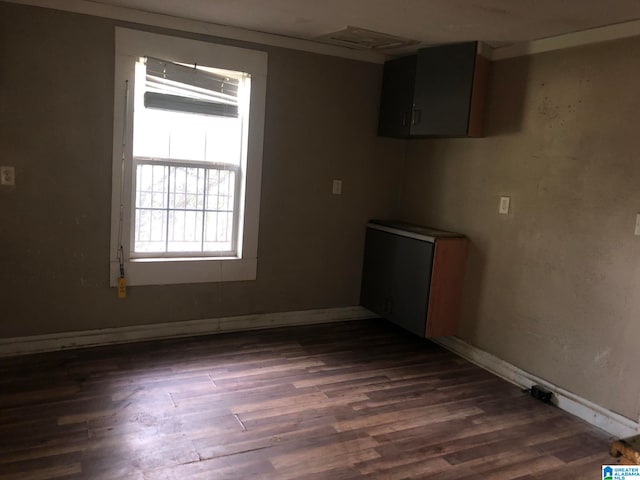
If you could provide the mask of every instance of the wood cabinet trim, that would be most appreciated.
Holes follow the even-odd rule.
[[[459,320],[461,308],[461,303],[468,244],[468,238],[449,238],[445,239],[436,239],[432,270],[431,288],[428,305],[425,337],[431,337],[447,336],[457,334]]]
[[[471,96],[470,110],[468,132],[468,137],[483,137],[483,122],[485,103],[489,79],[489,75],[491,62],[481,55],[476,55],[474,71],[474,77]]]

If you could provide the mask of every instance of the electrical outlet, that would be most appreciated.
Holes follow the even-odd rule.
[[[15,167],[9,166],[0,166],[0,185],[5,186],[15,186]]]
[[[499,214],[501,214],[505,215],[509,213],[510,203],[510,197],[506,196],[501,196],[500,199],[499,210]]]
[[[634,235],[639,236],[640,236],[640,214],[639,212],[636,216],[636,220],[635,225]]]

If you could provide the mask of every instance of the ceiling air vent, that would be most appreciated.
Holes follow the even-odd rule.
[[[351,26],[349,26],[342,30],[324,35],[317,39],[330,43],[347,47],[361,49],[374,49],[378,50],[403,47],[419,43],[417,41],[386,34]]]

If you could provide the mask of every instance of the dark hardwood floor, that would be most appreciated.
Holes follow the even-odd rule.
[[[247,332],[60,352],[0,360],[0,479],[249,479],[402,479],[425,478],[442,480],[509,479],[601,479],[600,465],[613,462],[607,453],[611,437],[552,406],[542,404],[516,388],[430,342],[412,336],[379,320]]]

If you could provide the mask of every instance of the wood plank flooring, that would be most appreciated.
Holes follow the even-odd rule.
[[[68,351],[0,360],[0,480],[71,479],[163,480],[168,479],[409,479],[470,480],[601,479],[600,464],[614,462],[607,454],[611,437],[554,407],[540,403],[514,387],[428,341],[416,338],[379,319],[335,324],[287,328]]]

